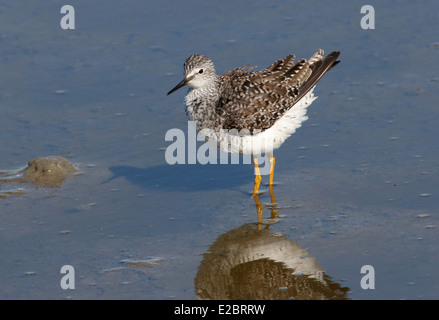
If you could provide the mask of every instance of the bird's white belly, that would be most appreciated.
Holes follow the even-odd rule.
[[[285,140],[293,134],[308,118],[306,114],[308,106],[318,97],[313,94],[314,86],[303,98],[290,109],[267,130],[254,134],[245,134],[245,132],[235,132],[223,130],[219,133],[212,130],[201,130],[200,134],[208,137],[211,142],[215,143],[220,150],[225,152],[252,155],[257,155],[269,152],[270,153],[281,146]]]

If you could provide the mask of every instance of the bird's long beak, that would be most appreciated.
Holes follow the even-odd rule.
[[[188,83],[189,79],[185,78],[180,82],[180,83],[167,93],[167,95],[169,95],[174,92],[180,88],[184,86]]]

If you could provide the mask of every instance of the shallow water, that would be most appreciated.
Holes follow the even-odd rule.
[[[227,5],[189,1],[183,3],[132,1],[70,2],[76,13],[76,30],[62,30],[59,1],[0,3],[0,156],[0,171],[22,169],[31,158],[56,155],[68,158],[84,174],[66,179],[60,187],[50,188],[23,183],[0,183],[0,254],[0,299],[195,299],[211,287],[223,289],[207,294],[244,298],[248,292],[261,294],[250,298],[309,298],[388,299],[439,299],[439,277],[435,274],[439,263],[438,234],[439,108],[439,39],[436,28],[439,6],[436,2],[417,4],[407,1],[375,5],[376,30],[363,30],[360,26],[362,4],[346,1],[320,1],[290,2],[242,1]],[[181,80],[184,59],[195,51],[211,56],[219,73],[246,64],[268,67],[274,60],[294,52],[298,58],[311,56],[318,48],[341,51],[341,63],[322,79],[315,91],[318,98],[309,109],[309,120],[276,152],[275,193],[280,221],[262,229],[259,236],[238,236],[242,230],[253,233],[258,206],[249,194],[253,187],[252,165],[168,165],[165,160],[165,133],[172,128],[187,129],[182,90],[168,97],[166,93]],[[334,291],[304,296],[281,281],[316,287],[305,280],[291,280],[294,263],[302,260],[319,267],[303,269],[298,278],[318,272]],[[224,277],[224,269],[215,269],[208,261],[217,261],[224,251],[235,253],[230,278]],[[75,270],[75,290],[63,290],[60,285],[62,265],[72,265]],[[375,289],[364,290],[360,286],[364,264],[375,268]],[[265,269],[270,271],[273,287],[259,287]],[[261,204],[271,204],[267,185],[262,187]],[[199,274],[209,269],[209,283]],[[264,219],[270,218],[270,206],[265,206]],[[263,253],[269,260],[256,258]]]

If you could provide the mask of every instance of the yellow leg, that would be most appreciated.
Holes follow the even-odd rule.
[[[272,153],[267,153],[267,154],[269,158],[270,167],[269,184],[269,189],[271,200],[271,218],[274,219],[274,218],[279,216],[278,214],[278,210],[276,204],[276,200],[275,195],[273,189],[273,181],[275,162],[275,158]]]
[[[267,153],[268,157],[269,157],[270,169],[269,180],[269,184],[270,186],[273,185],[274,168],[275,166],[275,158],[272,153]]]
[[[255,197],[258,193],[259,188],[262,178],[261,178],[259,166],[257,156],[254,156],[253,159],[254,160],[255,174],[254,188],[252,196]]]

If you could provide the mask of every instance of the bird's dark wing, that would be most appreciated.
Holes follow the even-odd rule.
[[[224,120],[223,129],[248,129],[252,133],[255,129],[264,130],[269,128],[288,110],[294,106],[320,79],[328,70],[338,63],[337,58],[340,52],[334,52],[323,58],[323,51],[319,50],[309,61],[304,59],[294,62],[294,54],[275,62],[269,68],[254,72],[249,72],[244,67],[232,70],[221,76],[222,93],[216,111]]]

